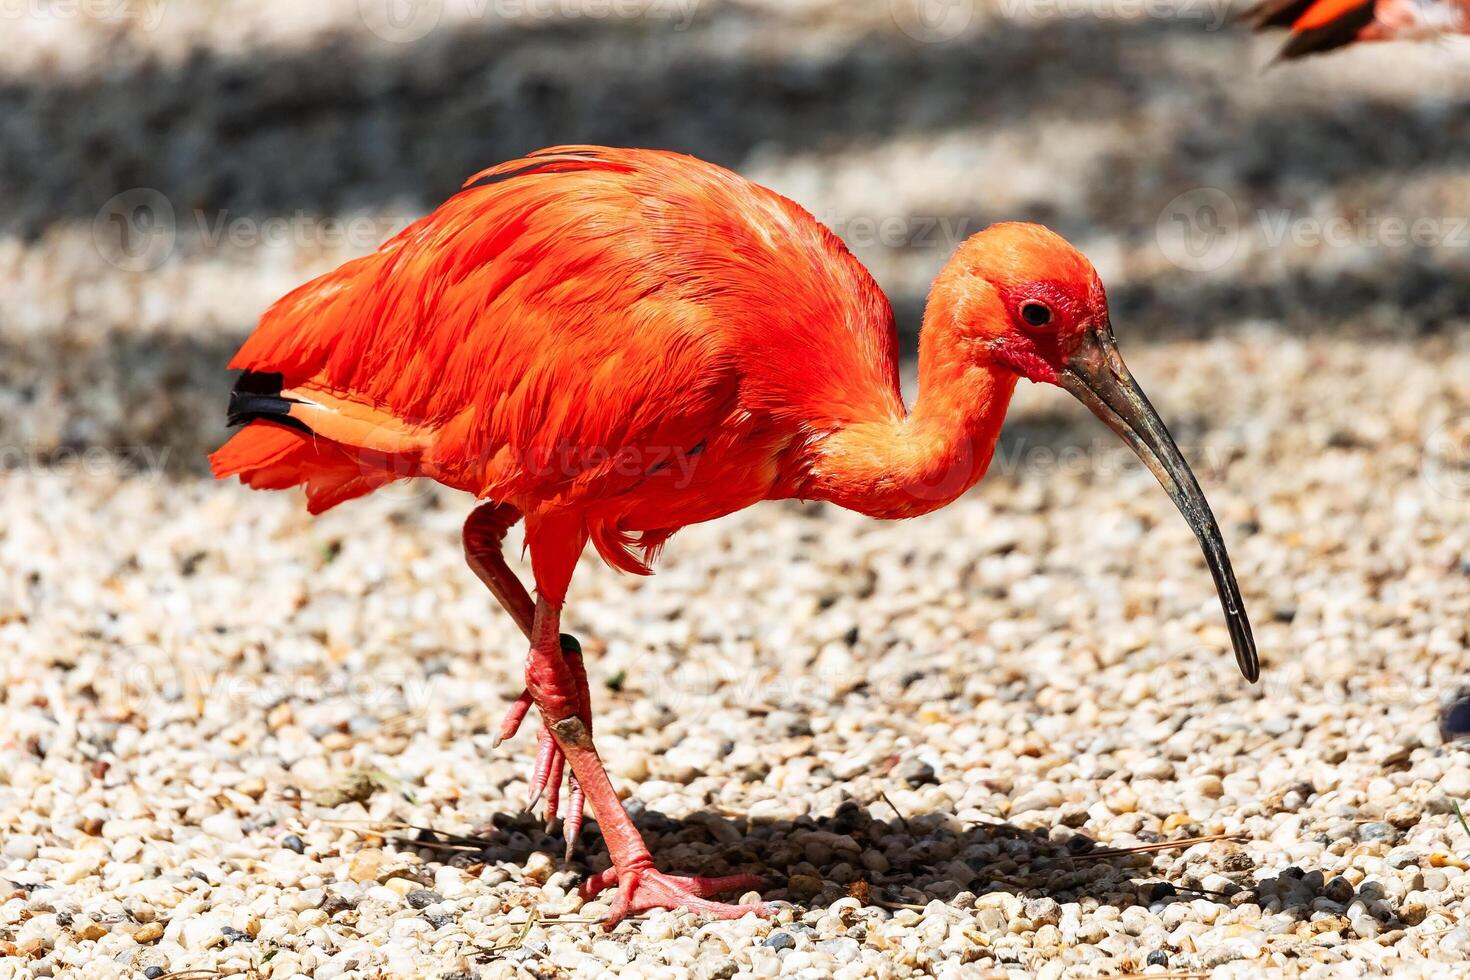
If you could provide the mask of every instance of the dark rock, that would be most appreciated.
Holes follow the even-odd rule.
[[[443,897],[435,891],[426,889],[416,889],[407,894],[406,899],[409,905],[416,909],[423,909],[429,906],[443,901]]]
[[[917,758],[910,758],[899,766],[896,774],[912,788],[916,788],[925,785],[936,784],[938,780],[934,769],[928,764]]]

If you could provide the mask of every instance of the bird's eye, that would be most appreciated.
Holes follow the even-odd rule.
[[[1020,312],[1023,320],[1029,325],[1035,327],[1042,327],[1048,325],[1052,319],[1052,311],[1043,303],[1035,301],[1028,301],[1022,305]]]

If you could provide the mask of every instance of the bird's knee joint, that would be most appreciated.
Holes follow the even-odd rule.
[[[580,718],[575,715],[552,723],[551,728],[558,741],[565,746],[572,746],[582,748],[592,748],[592,739],[587,727]]]

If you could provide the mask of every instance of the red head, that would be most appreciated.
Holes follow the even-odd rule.
[[[926,331],[935,331],[927,347],[931,361],[966,364],[1061,386],[1073,394],[1128,443],[1163,485],[1199,538],[1219,592],[1241,670],[1253,682],[1258,674],[1257,655],[1241,597],[1216,523],[1196,479],[1158,415],[1132,377],[1115,346],[1105,291],[1091,263],[1065,240],[1042,226],[1019,223],[996,224],[963,243],[936,281],[926,316]]]
[[[980,357],[1035,382],[1055,383],[1089,331],[1110,329],[1106,293],[1092,264],[1063,238],[1038,224],[1006,223],[993,225],[965,242],[951,259],[935,286],[935,300],[947,305],[960,339]]]

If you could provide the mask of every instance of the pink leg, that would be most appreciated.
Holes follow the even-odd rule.
[[[467,563],[529,638],[534,621],[535,603],[504,559],[502,544],[507,530],[520,519],[520,511],[508,504],[485,504],[473,511],[463,526],[463,542]],[[548,829],[553,825],[559,811],[561,779],[565,769],[565,760],[555,740],[543,729],[530,787],[529,809],[545,795]],[[582,693],[583,715],[590,728],[590,699],[580,647],[572,636],[563,636],[562,646],[567,657],[575,661],[573,667]],[[497,746],[517,732],[532,703],[529,692],[523,692],[513,704],[502,722],[495,742]],[[581,828],[583,800],[574,780],[568,801],[566,827],[567,853],[570,857]]]
[[[586,899],[615,884],[620,890],[604,924],[609,929],[627,915],[655,908],[687,908],[716,918],[736,918],[750,913],[771,914],[775,905],[743,906],[714,903],[707,898],[718,893],[759,888],[763,879],[753,874],[709,878],[666,875],[657,869],[634,824],[618,798],[593,743],[590,728],[582,715],[586,694],[585,678],[580,683],[560,644],[559,611],[544,599],[537,602],[526,684],[544,723],[574,772],[577,787],[592,806],[615,867],[585,882],[581,891]]]

